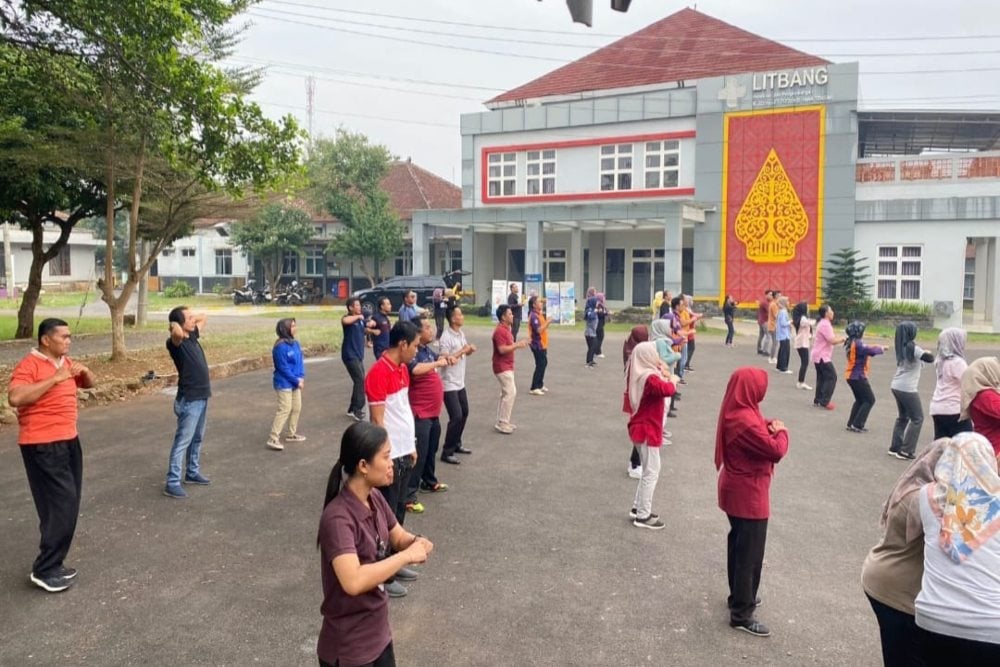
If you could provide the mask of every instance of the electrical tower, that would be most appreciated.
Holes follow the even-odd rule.
[[[305,83],[307,102],[307,115],[308,143],[309,148],[311,149],[313,142],[314,101],[316,83],[315,79],[311,74],[306,78]]]

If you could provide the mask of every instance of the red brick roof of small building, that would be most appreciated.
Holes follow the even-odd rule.
[[[671,82],[686,81],[731,74],[777,70],[828,64],[827,60],[797,50],[754,34],[690,8],[686,8],[569,64],[491,99],[486,104],[523,100],[590,91],[615,89]]]
[[[454,209],[461,208],[461,188],[446,180],[414,164],[408,159],[404,161],[396,161],[391,164],[389,171],[380,183],[389,196],[393,207],[401,219],[407,221],[412,219],[413,210],[440,209]]]

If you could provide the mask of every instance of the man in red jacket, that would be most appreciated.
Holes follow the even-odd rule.
[[[760,600],[757,596],[764,554],[769,513],[769,489],[775,465],[788,451],[788,433],[782,421],[764,419],[758,406],[765,396],[768,383],[767,372],[759,368],[744,367],[735,370],[729,381],[720,410],[717,429],[715,463],[718,471],[718,504],[727,516],[731,525],[727,546],[727,570],[730,593],[728,600],[731,627],[762,637],[770,636],[770,630],[752,616]]]
[[[757,344],[757,353],[760,355],[768,355],[769,351],[765,349],[765,344],[767,340],[769,309],[772,298],[772,294],[770,290],[764,291],[764,298],[760,299],[758,303],[758,308],[757,319],[759,330],[759,334]]]

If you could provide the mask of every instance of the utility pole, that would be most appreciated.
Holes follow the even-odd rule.
[[[309,137],[307,145],[310,152],[313,145],[314,102],[316,82],[314,76],[310,75],[305,80],[307,103],[307,128]]]
[[[11,249],[10,232],[9,221],[5,220],[3,224],[3,243],[5,283],[7,299],[12,300],[14,297],[13,259]]]

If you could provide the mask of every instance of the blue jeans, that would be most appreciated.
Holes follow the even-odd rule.
[[[187,454],[186,475],[191,476],[199,474],[200,453],[206,424],[207,406],[207,399],[195,400],[187,400],[178,396],[174,403],[174,412],[177,418],[177,428],[170,454],[168,471],[166,479],[167,486],[180,485],[181,477],[181,468]]]

